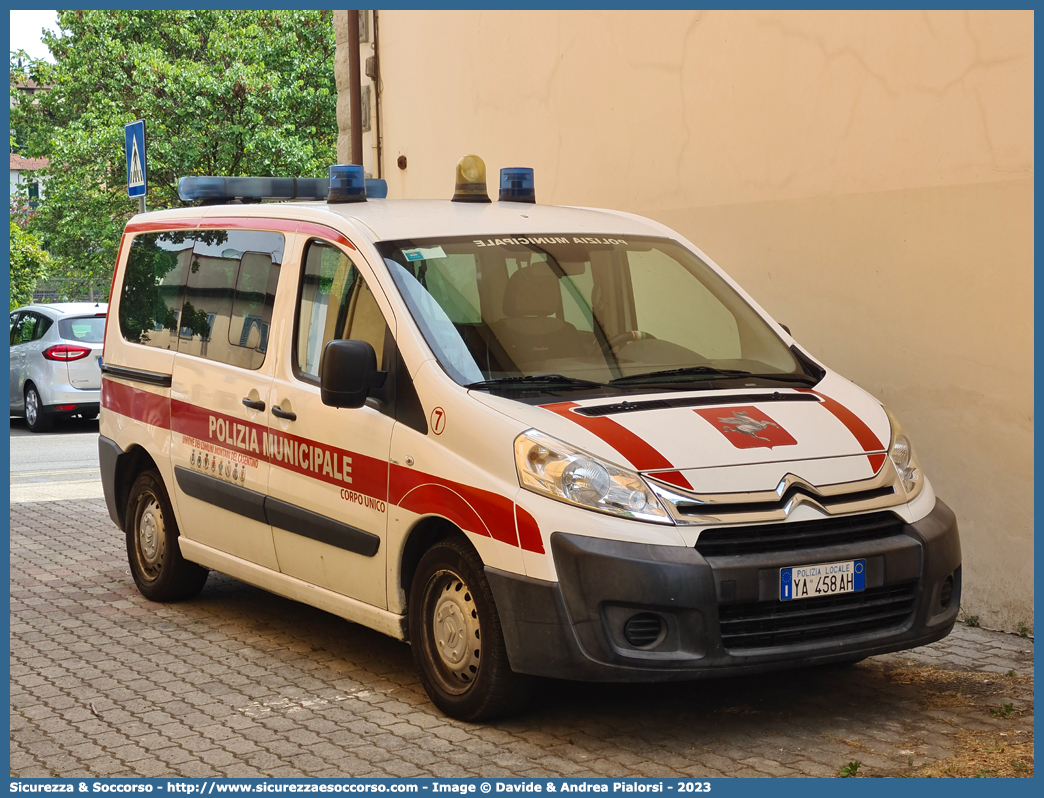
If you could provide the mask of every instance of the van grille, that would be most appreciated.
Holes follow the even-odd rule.
[[[812,521],[711,529],[702,531],[695,545],[696,550],[705,557],[716,557],[798,550],[823,546],[879,540],[902,533],[903,521],[891,512],[822,519]]]
[[[776,500],[763,502],[700,503],[678,502],[675,506],[679,514],[686,517],[705,516],[720,518],[732,513],[766,513],[782,510],[797,497],[807,497],[817,504],[825,508],[835,507],[839,505],[870,501],[895,496],[895,489],[891,484],[876,488],[833,495],[820,495],[809,492],[801,487],[793,486]]]
[[[735,650],[778,647],[877,631],[900,626],[908,622],[915,608],[917,580],[910,582],[826,598],[818,598],[719,605],[719,617],[722,642],[726,649]]]

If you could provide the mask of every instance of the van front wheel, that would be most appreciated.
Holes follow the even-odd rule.
[[[532,692],[532,678],[515,673],[510,669],[495,603],[480,558],[467,543],[457,539],[447,539],[436,544],[422,557],[413,580],[409,604],[409,627],[412,650],[425,689],[434,704],[448,716],[465,721],[474,722],[508,714],[522,708]]]
[[[158,473],[154,471],[147,471],[138,476],[129,493],[124,524],[130,569],[137,588],[149,600],[161,602],[192,598],[201,591],[208,577],[208,570],[182,557],[178,543],[179,533],[167,492]]]

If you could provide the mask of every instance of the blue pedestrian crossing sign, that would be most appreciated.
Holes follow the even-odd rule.
[[[145,197],[147,184],[147,171],[145,137],[145,125],[144,120],[139,120],[125,125],[125,137],[127,173],[128,197]]]

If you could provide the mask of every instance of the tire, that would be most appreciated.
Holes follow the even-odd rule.
[[[523,708],[533,693],[534,678],[515,673],[510,669],[499,617],[481,560],[472,547],[464,540],[452,538],[437,542],[421,558],[412,583],[408,613],[411,648],[425,689],[432,702],[446,715],[462,721],[476,722],[510,714]]]
[[[178,543],[179,532],[169,499],[161,478],[156,471],[146,471],[138,476],[129,493],[124,524],[130,570],[139,591],[148,599],[159,602],[168,602],[192,598],[201,591],[208,577],[208,570],[183,558]]]
[[[24,406],[26,422],[29,430],[35,433],[47,432],[53,427],[54,417],[46,413],[40,396],[36,388],[32,383],[27,383],[24,389]]]

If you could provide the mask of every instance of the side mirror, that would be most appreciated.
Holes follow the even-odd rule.
[[[377,370],[376,352],[369,342],[358,340],[331,340],[324,348],[319,370],[322,404],[334,407],[361,408],[374,389],[382,387],[387,377],[387,372]]]

